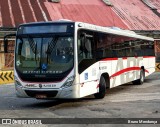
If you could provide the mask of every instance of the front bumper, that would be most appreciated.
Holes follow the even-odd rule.
[[[18,97],[25,98],[36,98],[37,95],[45,95],[47,100],[47,98],[63,98],[65,99],[66,98],[70,99],[71,98],[79,98],[79,92],[77,92],[78,88],[78,85],[73,85],[73,86],[65,88],[53,89],[28,89],[23,87],[17,86],[16,87],[16,94]]]

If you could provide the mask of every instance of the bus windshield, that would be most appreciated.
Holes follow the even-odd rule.
[[[20,73],[22,80],[24,76],[28,78],[31,76],[30,78],[33,79],[43,78],[49,80],[50,78],[53,79],[57,76],[61,76],[69,71],[73,68],[73,35],[69,34],[69,35],[62,34],[55,35],[57,34],[45,34],[41,35],[35,34],[36,35],[30,34],[31,35],[24,34],[26,35],[21,35],[17,36],[16,50],[15,57],[15,66],[18,73]]]

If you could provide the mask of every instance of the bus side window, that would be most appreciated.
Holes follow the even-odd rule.
[[[91,40],[87,38],[85,44],[85,48],[84,52],[85,54],[85,58],[90,59],[92,59],[92,53]]]
[[[95,60],[93,53],[94,55],[94,40],[93,40],[94,38],[93,33],[89,33],[81,32],[80,34],[79,32],[78,44],[78,63],[79,61],[78,69],[79,73],[81,73],[90,66],[96,62],[96,58]]]
[[[79,62],[85,58],[84,51],[84,45],[83,47],[84,43],[83,45],[84,41],[83,38],[80,36],[78,39],[78,60]]]
[[[79,36],[81,37],[78,39],[78,48],[79,52],[78,52],[80,59],[92,59],[93,57],[92,46],[93,48],[92,43],[92,37],[87,37],[87,35],[83,34]]]

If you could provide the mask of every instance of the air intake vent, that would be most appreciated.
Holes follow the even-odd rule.
[[[113,6],[113,5],[110,0],[103,0],[104,3],[108,6]]]

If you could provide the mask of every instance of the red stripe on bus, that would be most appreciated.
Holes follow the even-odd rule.
[[[145,72],[149,73],[149,71],[145,69]]]
[[[107,61],[114,60],[118,60],[118,58],[106,58],[101,60],[102,61]],[[155,56],[143,56],[143,58],[155,58]],[[121,59],[126,59],[130,57],[124,57]],[[137,56],[134,58],[138,58],[138,56]]]
[[[155,56],[143,56],[143,58],[155,58]]]
[[[114,60],[118,60],[118,58],[106,58],[101,60],[102,61],[107,61]]]
[[[110,76],[110,78],[116,77],[117,76],[123,73],[130,71],[137,70],[141,70],[141,68],[139,67],[128,67],[130,68],[126,68],[117,72]],[[146,69],[145,72],[149,73],[148,69],[147,71]]]

